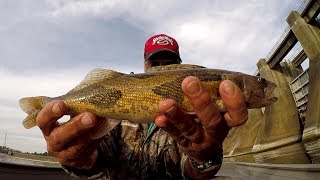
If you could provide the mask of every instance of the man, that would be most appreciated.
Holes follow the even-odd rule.
[[[96,140],[90,139],[90,134],[97,125],[100,119],[91,113],[87,112],[72,117],[70,121],[62,125],[57,124],[57,120],[67,113],[67,109],[62,101],[53,101],[47,104],[40,112],[37,117],[37,124],[42,131],[47,144],[48,152],[57,158],[67,172],[74,176],[91,178],[114,179],[180,179],[184,178],[203,179],[212,178],[219,171],[222,161],[222,144],[228,132],[231,127],[240,125],[246,122],[248,114],[243,95],[238,87],[230,81],[223,81],[219,87],[219,92],[228,110],[228,113],[221,114],[216,107],[196,77],[188,77],[182,81],[182,89],[192,105],[199,121],[195,121],[193,116],[186,114],[179,108],[174,100],[168,99],[159,104],[159,116],[155,119],[154,124],[135,124],[125,121],[115,127],[103,138]],[[175,39],[164,34],[159,34],[148,39],[145,45],[145,71],[155,66],[181,63],[178,44]]]

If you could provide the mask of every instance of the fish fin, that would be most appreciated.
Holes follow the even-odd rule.
[[[196,115],[196,113],[192,111],[189,112],[188,110],[186,113],[185,111],[186,114],[191,115]]]
[[[164,71],[171,70],[188,69],[193,69],[202,68],[206,68],[206,67],[198,65],[186,64],[169,64],[171,65],[157,66],[151,68],[146,72],[153,72]]]
[[[98,139],[104,136],[108,133],[116,126],[122,121],[120,120],[113,119],[109,119],[105,118],[107,119],[102,119],[100,123],[90,135],[91,138],[94,139]]]
[[[36,122],[36,116],[45,105],[46,104],[52,100],[53,99],[48,97],[42,96],[39,96],[35,97],[28,97],[20,99],[19,102],[21,109],[29,115],[24,119],[23,123],[22,123],[24,127],[28,129],[33,127],[37,125]]]
[[[191,118],[194,119],[198,124],[200,121],[200,120],[195,112],[193,110],[191,111],[185,111],[183,112],[193,117]]]
[[[22,123],[25,128],[28,129],[33,128],[31,127],[37,126],[36,119],[36,117],[38,113],[33,113],[35,114],[31,114],[29,115],[24,119]]]
[[[98,68],[90,71],[82,81],[74,88],[68,92],[68,93],[72,92],[77,91],[93,84],[103,81],[107,79],[113,79],[120,76],[124,75],[124,74],[119,72],[107,69]]]

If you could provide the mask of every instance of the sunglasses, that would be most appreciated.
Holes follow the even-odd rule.
[[[176,60],[152,60],[150,61],[152,66],[154,67],[155,66],[160,66],[174,64],[178,64],[178,61]]]
[[[151,61],[152,66],[159,66],[163,65],[178,64],[179,62],[179,58],[176,54],[169,52],[170,53],[164,52],[160,53],[157,53],[153,55],[149,58],[150,63]]]

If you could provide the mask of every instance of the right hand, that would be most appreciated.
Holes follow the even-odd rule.
[[[54,100],[46,105],[38,114],[36,120],[38,126],[41,130],[46,141],[47,145],[47,149],[48,153],[57,158],[60,164],[77,168],[82,169],[88,169],[92,168],[96,161],[98,157],[98,153],[97,148],[101,140],[98,139],[96,140],[91,139],[90,133],[98,124],[98,119],[94,114],[87,112],[79,114],[73,117],[67,122],[59,126],[58,120],[63,116],[68,114],[67,109],[63,101],[59,100]]]

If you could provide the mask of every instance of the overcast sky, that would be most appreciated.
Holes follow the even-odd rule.
[[[0,86],[0,145],[4,145],[4,136],[7,131],[7,146],[24,151],[35,152],[46,152],[46,145],[38,128],[26,130],[21,123],[26,116],[19,106],[18,101],[21,97],[44,95],[53,97],[63,94],[78,84],[88,71],[94,68],[107,68],[127,73],[132,72],[143,72],[143,50],[145,41],[151,36],[158,33],[165,33],[175,38],[180,45],[180,51],[183,63],[196,64],[209,67],[238,71],[251,74],[256,70],[256,64],[259,59],[265,58],[287,26],[286,19],[290,11],[298,9],[303,0],[226,0],[222,1],[214,0],[201,1],[187,0],[164,0],[158,1],[138,0],[134,1],[130,0],[44,0],[40,1],[22,0],[12,1],[4,0],[0,1]]]

